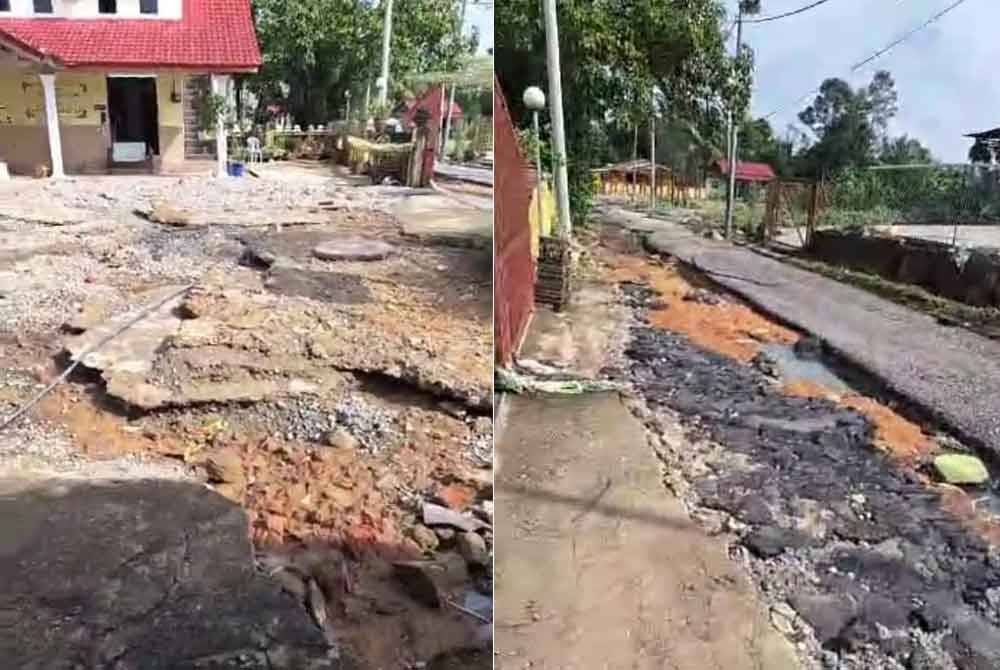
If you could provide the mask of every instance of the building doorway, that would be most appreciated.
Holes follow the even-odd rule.
[[[108,103],[113,162],[137,162],[144,161],[159,154],[158,110],[156,82],[155,77],[108,77]]]

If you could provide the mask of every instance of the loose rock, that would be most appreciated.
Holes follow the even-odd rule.
[[[486,543],[483,537],[476,533],[470,532],[466,532],[457,536],[457,546],[460,553],[467,563],[480,566],[487,565],[489,561],[489,556]]]
[[[206,462],[206,467],[210,481],[233,484],[243,484],[246,480],[242,460],[238,452],[232,449],[225,449],[211,453]]]
[[[416,525],[413,529],[411,533],[414,540],[421,549],[426,552],[433,552],[438,548],[440,541],[438,536],[434,531],[427,527],[422,525]]]
[[[935,469],[943,481],[950,484],[958,484],[981,485],[989,482],[989,473],[982,461],[974,456],[966,454],[946,454],[935,457],[933,463]]]
[[[356,449],[360,442],[349,432],[345,428],[337,428],[328,432],[326,436],[326,441],[329,446],[339,449],[349,450]]]
[[[147,217],[152,222],[178,227],[185,227],[191,225],[193,218],[190,212],[177,208],[165,203],[159,203],[147,212],[139,212]]]
[[[474,532],[479,529],[486,527],[484,523],[469,515],[464,515],[442,506],[429,503],[424,503],[422,510],[423,524],[430,526],[445,526],[452,527],[465,532]]]

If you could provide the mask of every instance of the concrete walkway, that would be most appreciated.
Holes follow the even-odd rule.
[[[482,206],[477,206],[481,199],[465,196],[452,197],[425,190],[419,194],[406,196],[393,208],[392,213],[401,222],[404,235],[432,243],[481,248],[491,248],[492,242],[493,212],[485,207],[491,204],[484,202]]]
[[[709,537],[690,521],[679,500],[669,495],[663,486],[660,465],[645,438],[643,429],[615,394],[583,397],[512,399],[499,447],[501,467],[498,476],[495,587],[495,669],[595,670],[629,668],[640,670],[789,670],[798,667],[792,647],[772,629],[741,572],[727,557],[725,541]]]
[[[649,249],[676,257],[709,273],[714,280],[795,327],[822,338],[836,353],[883,381],[889,389],[901,395],[970,442],[983,447],[1000,457],[1000,342],[989,340],[962,329],[942,326],[934,318],[825,277],[781,263],[747,249],[698,237],[684,226],[661,219],[653,219],[616,207],[603,205],[598,214],[606,222],[618,224],[644,235]]]
[[[768,617],[741,571],[728,557],[725,538],[708,536],[690,520],[681,502],[665,490],[661,463],[646,439],[644,428],[614,393],[570,397],[509,397],[503,402],[497,435],[495,597],[495,670],[608,670],[626,668],[638,670],[794,670],[798,665],[792,646],[771,628]],[[593,374],[607,362],[626,326],[621,307],[612,301],[609,286],[590,283],[580,289],[575,304],[558,316],[540,309],[521,356],[542,360],[579,373]]]

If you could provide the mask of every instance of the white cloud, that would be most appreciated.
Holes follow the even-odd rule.
[[[1000,54],[995,27],[1000,24],[1000,4],[993,0],[970,0],[855,74],[850,67],[950,5],[953,0],[833,0],[800,15],[769,23],[745,26],[745,41],[755,49],[757,70],[752,113],[760,115],[789,106],[770,120],[779,134],[812,99],[790,105],[796,99],[829,77],[842,77],[856,86],[868,82],[877,69],[888,69],[894,77],[899,98],[899,111],[892,125],[892,132],[910,134],[929,146],[937,158],[951,162],[965,162],[970,141],[961,135],[970,132],[1000,126],[1000,83],[992,72]],[[762,15],[777,14],[807,4],[804,0],[763,0]],[[736,0],[727,0],[727,5],[735,12]]]
[[[486,5],[481,5],[470,2],[467,6],[467,12],[465,24],[465,30],[468,32],[473,25],[479,30],[480,40],[479,51],[484,53],[489,49],[493,48],[494,42],[494,33],[493,2]]]

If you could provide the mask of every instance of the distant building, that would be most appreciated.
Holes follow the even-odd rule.
[[[195,158],[225,160],[225,134],[200,127],[199,104],[209,89],[229,98],[232,74],[256,72],[262,63],[249,0],[0,0],[0,157],[14,172],[29,173],[46,164],[53,174],[106,172],[118,163],[128,163],[138,170],[157,171]]]
[[[771,166],[765,163],[756,162],[736,161],[736,181],[744,183],[766,183],[772,181],[777,176]],[[720,178],[724,177],[728,177],[730,162],[726,159],[720,159],[713,163],[712,168],[713,175]]]
[[[976,163],[984,163],[995,164],[997,160],[998,147],[1000,147],[1000,127],[988,130],[967,134],[963,136],[974,140],[974,144],[970,152],[970,161]]]

